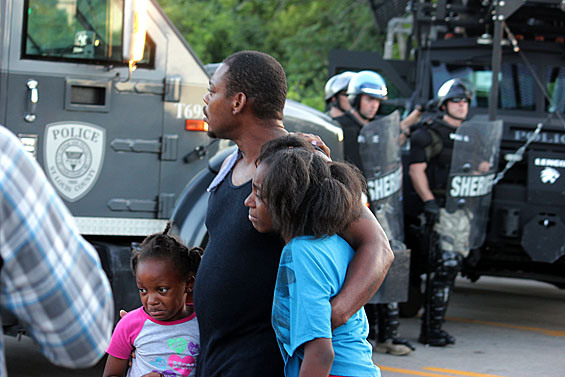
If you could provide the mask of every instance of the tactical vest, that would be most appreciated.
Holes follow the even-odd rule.
[[[425,147],[426,160],[428,161],[428,167],[426,170],[427,176],[430,184],[430,188],[436,198],[440,197],[442,202],[445,197],[447,183],[450,169],[451,161],[454,145],[453,140],[449,139],[449,134],[456,131],[453,128],[445,124],[440,119],[436,119],[432,122],[425,126],[431,138],[431,143]]]

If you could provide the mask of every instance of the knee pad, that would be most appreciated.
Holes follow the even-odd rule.
[[[460,253],[449,251],[441,251],[441,259],[438,261],[436,269],[436,276],[438,281],[449,282],[454,281],[462,266],[463,257]]]

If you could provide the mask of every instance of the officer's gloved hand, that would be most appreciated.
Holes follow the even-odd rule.
[[[424,212],[426,219],[427,224],[431,225],[436,223],[437,220],[439,216],[439,212],[440,208],[435,199],[432,199],[425,202],[424,203]]]

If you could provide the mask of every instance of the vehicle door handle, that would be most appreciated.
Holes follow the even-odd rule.
[[[34,122],[36,118],[35,112],[36,110],[38,99],[38,82],[32,79],[27,81],[26,85],[29,91],[30,91],[29,112],[24,115],[24,120],[28,122]]]

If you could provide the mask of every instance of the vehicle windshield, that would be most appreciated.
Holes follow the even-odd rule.
[[[84,62],[122,64],[122,37],[124,0],[26,0],[24,23],[23,57],[35,59],[80,61]],[[146,48],[145,55],[141,63],[147,63],[151,55],[150,48]]]
[[[499,89],[498,108],[512,110],[535,111],[535,103],[536,84],[535,79],[525,64],[516,64],[502,63],[499,75]],[[433,92],[437,93],[442,84],[446,81],[453,78],[459,78],[467,80],[473,88],[474,96],[471,102],[471,107],[488,108],[489,104],[492,75],[491,67],[479,66],[470,66],[450,65],[443,63],[433,64],[432,70]],[[565,112],[565,67],[551,67],[546,70],[545,77],[541,78],[551,102],[545,99],[545,112]]]
[[[547,86],[551,101],[551,103],[546,100],[546,107],[547,111],[551,112],[555,112],[555,111],[563,113],[565,112],[565,67],[554,67],[549,71],[549,76],[547,82]]]

